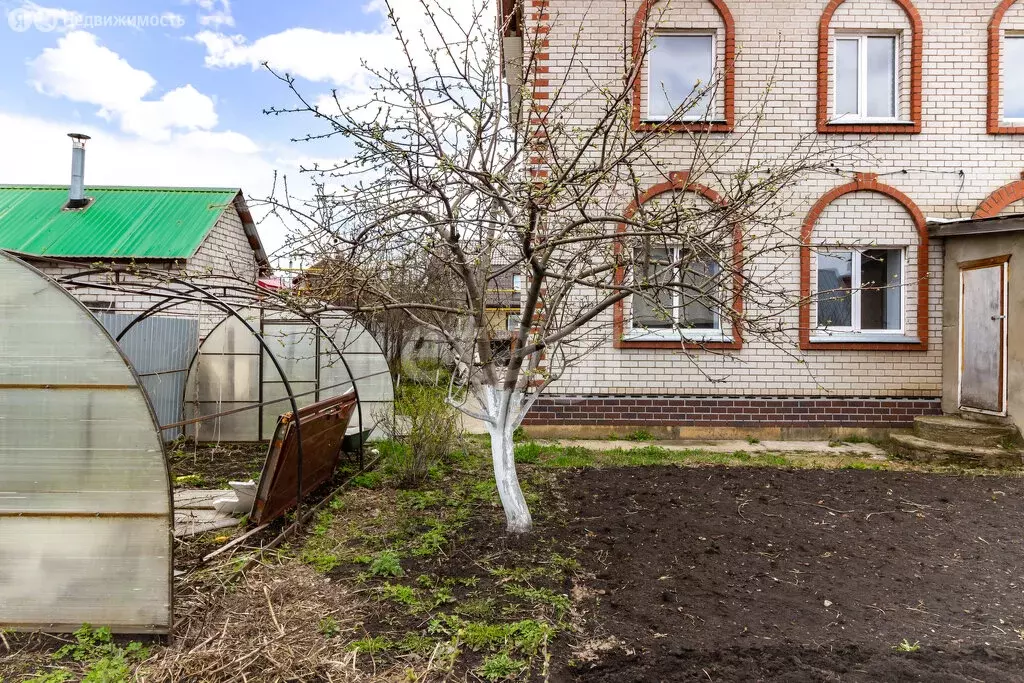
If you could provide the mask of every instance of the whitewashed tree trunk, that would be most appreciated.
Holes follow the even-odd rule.
[[[490,436],[493,466],[498,492],[506,517],[508,533],[526,533],[532,529],[532,518],[519,483],[514,460],[513,433],[523,418],[521,392],[498,389],[491,387],[481,387],[488,418],[485,424]]]

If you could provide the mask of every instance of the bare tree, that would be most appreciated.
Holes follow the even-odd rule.
[[[509,532],[526,532],[533,524],[515,472],[513,433],[544,389],[619,331],[610,321],[628,317],[631,335],[657,329],[687,348],[710,344],[699,333],[715,315],[740,336],[770,339],[785,334],[778,314],[798,304],[771,253],[792,249],[800,238],[784,230],[788,195],[805,174],[824,171],[836,158],[837,150],[821,148],[812,135],[796,143],[785,155],[768,155],[758,143],[762,111],[773,85],[768,82],[757,107],[743,114],[732,136],[717,136],[691,127],[685,135],[685,152],[667,148],[664,124],[637,131],[631,124],[631,98],[644,61],[624,42],[620,70],[595,79],[585,93],[557,80],[544,100],[532,96],[537,36],[525,35],[523,55],[502,54],[502,33],[490,1],[457,15],[434,0],[417,0],[425,19],[415,33],[407,31],[408,18],[391,11],[389,18],[406,60],[400,68],[366,68],[373,95],[355,104],[338,94],[316,101],[306,98],[290,75],[274,72],[297,97],[297,104],[270,112],[310,115],[319,129],[304,139],[317,144],[336,136],[350,143],[353,154],[337,164],[306,169],[316,177],[316,198],[307,202],[280,193],[267,203],[300,222],[295,242],[360,269],[347,304],[363,314],[397,310],[443,339],[463,365],[466,389],[449,395],[463,412],[483,421],[490,435],[494,472]],[[493,354],[485,304],[496,281],[509,273],[525,276],[516,346],[501,363]],[[411,256],[443,266],[445,286],[411,294],[393,286],[388,271]],[[670,124],[717,97],[717,82],[699,83],[664,123]],[[584,50],[563,58],[559,73],[591,72]],[[723,174],[718,159],[739,154],[746,161]],[[652,198],[647,189],[660,183],[672,189]],[[718,191],[689,191],[714,185]]]

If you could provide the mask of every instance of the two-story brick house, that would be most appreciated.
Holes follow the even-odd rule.
[[[792,216],[783,228],[800,237],[798,246],[774,265],[802,303],[784,316],[784,326],[795,331],[788,349],[720,329],[726,316],[710,315],[702,327],[703,349],[682,351],[678,330],[656,328],[629,300],[598,320],[608,342],[552,386],[526,419],[526,425],[660,425],[706,435],[759,427],[792,428],[909,426],[915,416],[940,412],[943,384],[943,243],[929,237],[925,218],[983,217],[1024,211],[1024,0],[523,0],[502,2],[505,54],[525,49],[534,68],[527,76],[526,97],[549,98],[556,88],[574,93],[575,118],[583,125],[603,107],[597,84],[621,81],[623,60],[642,60],[631,103],[632,127],[639,132],[658,126],[663,137],[656,149],[661,166],[687,168],[696,135],[726,141],[737,135],[741,118],[761,106],[760,144],[781,154],[806,137],[862,144],[864,151],[832,173],[810,176],[793,194]],[[652,171],[645,198],[672,191],[715,196],[715,178],[692,178],[683,172],[660,178]],[[660,125],[695,82],[718,83],[678,124]],[[742,166],[745,146],[722,155],[715,175],[726,175]],[[880,289],[861,289],[878,281],[889,285]],[[511,81],[522,69],[507,69]]]

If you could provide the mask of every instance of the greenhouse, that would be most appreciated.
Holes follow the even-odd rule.
[[[348,314],[340,311],[329,311],[313,315],[299,316],[290,311],[275,311],[263,307],[245,309],[223,319],[200,345],[189,370],[184,399],[188,435],[199,441],[262,441],[272,438],[279,415],[290,410],[288,387],[299,408],[355,390],[358,403],[350,431],[360,433],[372,430],[389,411],[394,398],[389,368],[381,348],[365,328]],[[267,347],[263,348],[248,327],[258,331]]]
[[[86,623],[105,624],[118,631],[164,633],[171,625],[171,541],[172,507],[169,478],[158,424],[137,375],[116,344],[93,315],[61,287],[25,263],[0,252],[0,356],[0,471],[4,472],[0,500],[0,627],[71,631]]]

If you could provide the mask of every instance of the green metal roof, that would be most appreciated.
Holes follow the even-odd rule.
[[[185,259],[193,255],[225,209],[230,206],[239,193],[238,189],[220,188],[87,187],[85,195],[94,200],[84,209],[64,210],[69,195],[67,186],[22,186],[0,185],[0,249],[32,255],[77,258],[92,257],[154,259]]]

